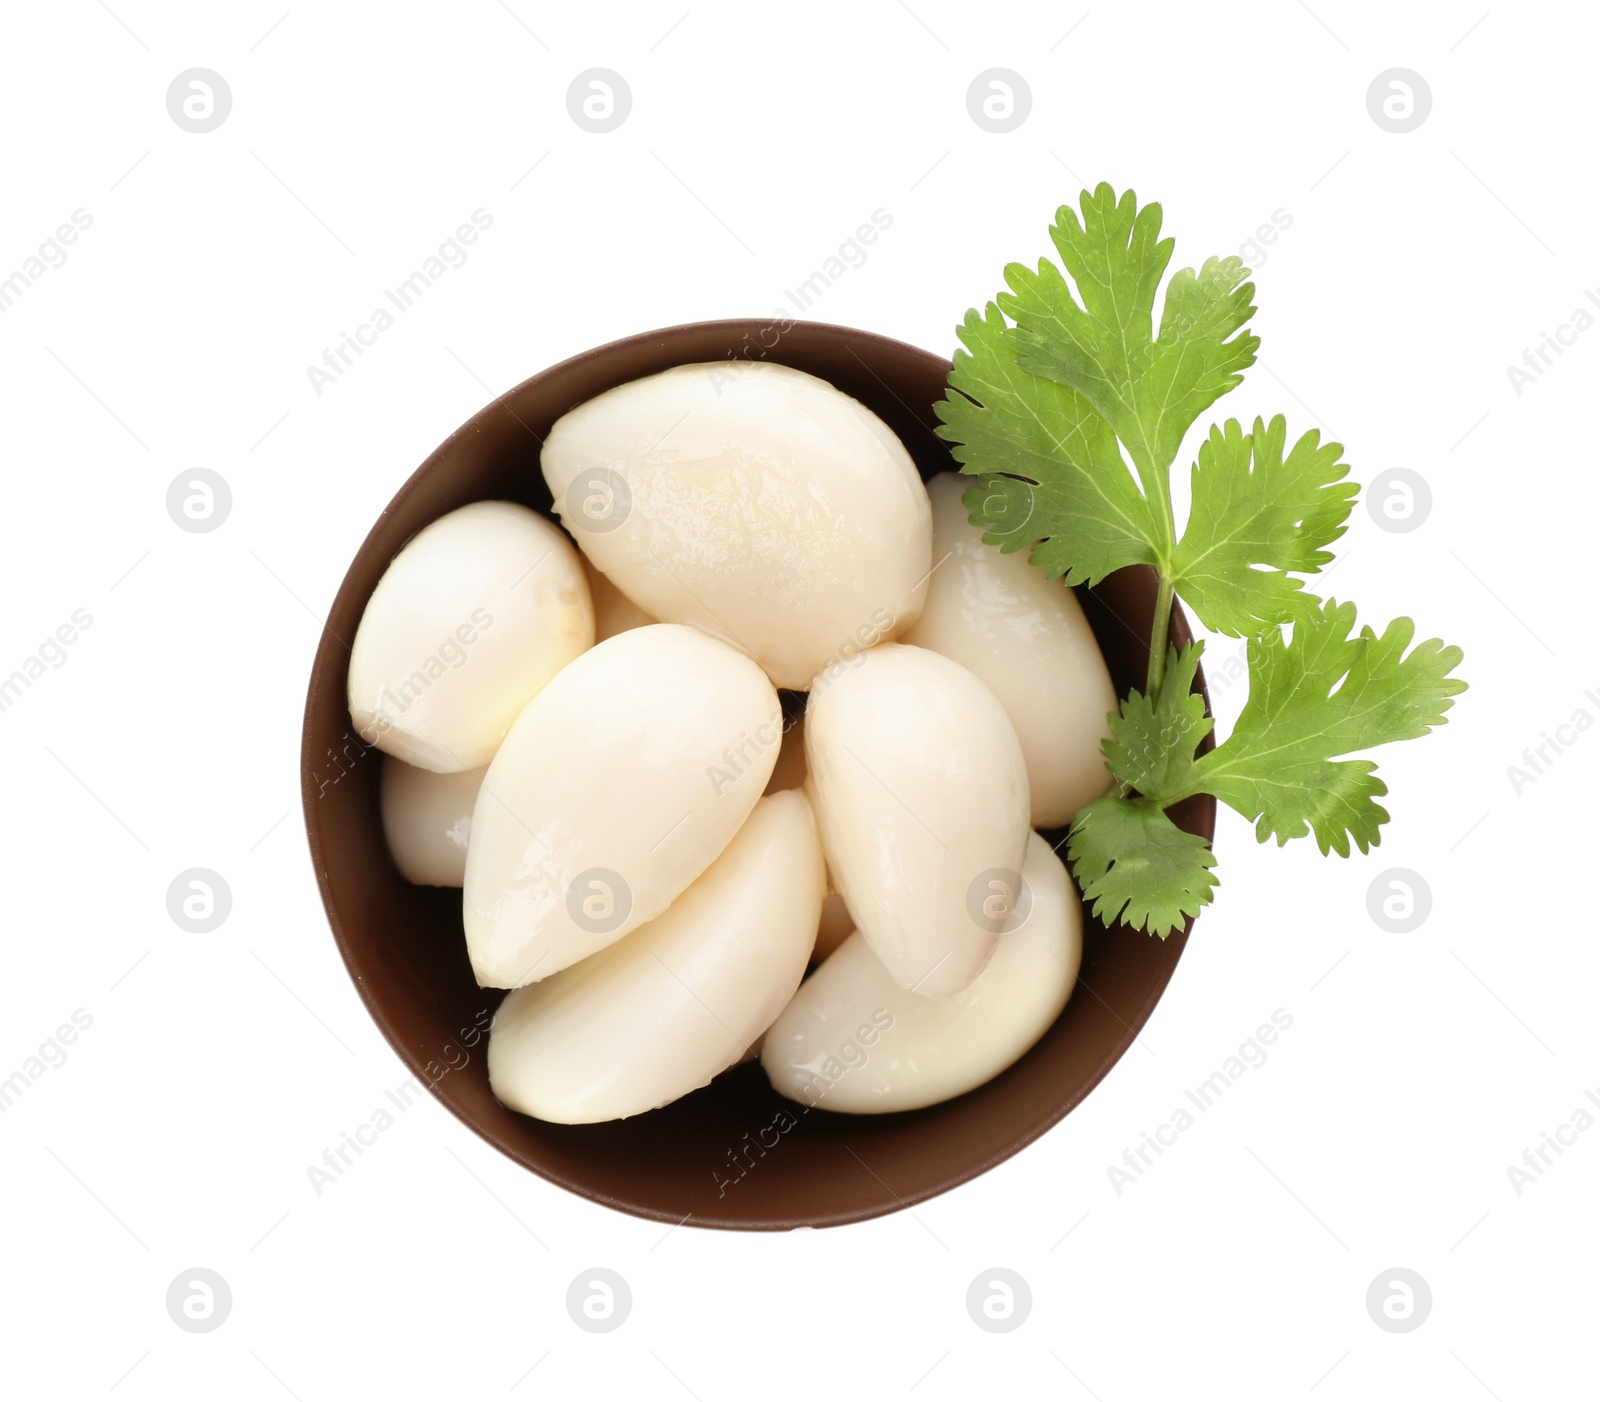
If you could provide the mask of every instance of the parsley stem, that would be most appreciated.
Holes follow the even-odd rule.
[[[1174,589],[1172,580],[1163,572],[1160,577],[1152,629],[1145,691],[1147,696],[1155,698],[1163,681],[1168,645],[1169,624],[1173,603]]]

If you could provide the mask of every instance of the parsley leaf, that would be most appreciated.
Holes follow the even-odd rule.
[[[1249,642],[1250,696],[1230,737],[1205,756],[1194,753],[1214,723],[1191,690],[1204,644],[1168,650],[1162,683],[1153,696],[1134,692],[1108,720],[1112,736],[1101,745],[1109,767],[1124,789],[1079,811],[1067,847],[1080,886],[1098,918],[1122,921],[1164,938],[1212,899],[1214,858],[1204,840],[1183,832],[1166,816],[1165,809],[1196,793],[1210,793],[1256,824],[1258,841],[1314,835],[1322,852],[1349,856],[1351,841],[1364,853],[1379,843],[1388,814],[1375,800],[1388,792],[1370,760],[1339,758],[1381,744],[1420,737],[1439,724],[1466,683],[1450,675],[1463,654],[1434,638],[1415,645],[1412,620],[1397,618],[1379,635],[1365,626],[1354,637],[1355,606],[1330,602],[1304,612],[1287,638],[1275,628]]]
[[[1292,619],[1311,598],[1287,572],[1315,573],[1334,558],[1325,547],[1341,536],[1359,486],[1344,479],[1348,472],[1339,443],[1322,445],[1316,429],[1303,434],[1285,457],[1286,423],[1281,415],[1265,426],[1259,417],[1246,435],[1236,419],[1212,428],[1191,472],[1191,513],[1170,565],[1176,590],[1210,630],[1233,636],[1249,636],[1265,625]]]
[[[1030,547],[1029,561],[1073,585],[1092,584],[1126,564],[1148,564],[1213,631],[1241,637],[1296,617],[1309,597],[1292,573],[1313,574],[1332,559],[1326,548],[1343,533],[1355,493],[1339,446],[1307,432],[1285,454],[1286,428],[1281,416],[1246,433],[1235,419],[1212,429],[1192,467],[1189,520],[1179,540],[1171,504],[1170,469],[1188,427],[1253,364],[1258,340],[1241,329],[1254,310],[1247,271],[1237,258],[1213,259],[1171,277],[1156,333],[1155,293],[1172,255],[1172,240],[1160,240],[1161,210],[1103,185],[1081,197],[1082,218],[1064,205],[1050,233],[1073,282],[1054,263],[1010,264],[999,300],[965,316],[938,430],[965,471],[984,478],[963,500],[987,541],[1009,552]]]
[[[1151,797],[1183,792],[1191,786],[1198,744],[1213,729],[1213,719],[1205,714],[1204,698],[1191,692],[1204,643],[1194,643],[1180,650],[1170,650],[1161,686],[1153,697],[1133,691],[1122,705],[1121,714],[1108,717],[1112,737],[1102,741],[1102,752],[1112,773],[1128,787]]]
[[[1205,839],[1178,828],[1161,808],[1108,794],[1082,810],[1074,822],[1067,851],[1083,896],[1093,902],[1093,915],[1109,926],[1119,921],[1164,938],[1209,902],[1217,880],[1210,870],[1217,861]]]
[[[1018,324],[1013,336],[1020,368],[1073,387],[1089,401],[1127,446],[1149,495],[1165,500],[1167,471],[1188,428],[1211,403],[1241,382],[1241,372],[1254,363],[1258,337],[1240,331],[1254,311],[1247,268],[1238,257],[1208,259],[1198,273],[1188,268],[1174,275],[1168,288],[1158,334],[1151,336],[1156,288],[1172,256],[1173,240],[1159,238],[1162,216],[1159,203],[1138,208],[1131,189],[1118,199],[1109,183],[1081,195],[1082,222],[1069,206],[1062,206],[1050,233],[1063,264],[1074,280],[1081,305],[1057,267],[1042,260],[1036,272],[1016,263],[1004,270],[1011,293],[999,296],[999,307]]]
[[[1416,630],[1409,617],[1392,620],[1380,636],[1366,626],[1352,638],[1356,607],[1330,601],[1294,624],[1289,640],[1274,629],[1249,642],[1250,695],[1230,737],[1195,764],[1195,783],[1255,822],[1259,841],[1275,836],[1280,845],[1311,830],[1321,851],[1348,856],[1351,838],[1363,853],[1380,841],[1379,828],[1390,815],[1373,800],[1387,792],[1371,761],[1336,758],[1378,745],[1420,737],[1445,721],[1445,713],[1467,683],[1449,675],[1464,657],[1460,649],[1432,638],[1410,648]]]
[[[965,469],[1016,476],[988,476],[963,499],[985,530],[984,540],[1010,552],[1039,543],[1029,559],[1053,576],[1065,574],[1068,584],[1094,583],[1124,564],[1157,563],[1153,546],[1158,534],[1149,505],[1122,460],[1114,431],[1081,395],[1063,384],[1017,371],[1015,351],[1006,343],[1006,323],[997,306],[991,302],[982,316],[970,310],[957,333],[964,349],[956,351],[951,382],[959,391],[936,404],[940,435],[953,443],[952,453]],[[1054,524],[1048,533],[1040,531],[1042,520]]]
[[[1273,628],[1248,643],[1250,693],[1232,734],[1208,754],[1196,758],[1195,747],[1211,727],[1198,696],[1189,695],[1201,645],[1169,650],[1162,686],[1154,699],[1134,692],[1109,722],[1112,734],[1102,748],[1114,776],[1159,810],[1195,793],[1209,792],[1256,824],[1258,841],[1314,835],[1322,852],[1349,856],[1351,840],[1363,853],[1380,842],[1380,828],[1390,815],[1374,801],[1388,792],[1370,760],[1339,758],[1383,744],[1419,737],[1445,722],[1445,715],[1467,683],[1449,675],[1462,659],[1461,650],[1431,639],[1411,647],[1415,630],[1410,618],[1393,619],[1380,636],[1365,626],[1353,637],[1356,607],[1331,601],[1304,613],[1287,636]]]
[[[1289,446],[1284,418],[1212,426],[1191,467],[1189,517],[1178,535],[1169,474],[1187,432],[1202,412],[1240,382],[1260,343],[1247,329],[1255,290],[1239,258],[1211,258],[1168,279],[1158,325],[1155,300],[1174,248],[1161,234],[1162,210],[1103,184],[1058,211],[1050,234],[1061,263],[1009,264],[998,299],[964,318],[938,430],[964,471],[982,480],[962,497],[984,540],[1076,585],[1095,583],[1122,566],[1152,565],[1158,579],[1145,686],[1111,715],[1102,751],[1119,787],[1076,815],[1067,849],[1081,888],[1102,920],[1122,920],[1164,937],[1212,899],[1214,859],[1206,842],[1177,828],[1166,811],[1185,798],[1208,792],[1252,821],[1260,841],[1314,835],[1323,853],[1371,849],[1389,815],[1376,801],[1388,791],[1370,760],[1348,756],[1377,745],[1420,736],[1439,724],[1465,683],[1451,675],[1463,655],[1435,638],[1415,645],[1409,618],[1357,633],[1354,606],[1319,601],[1296,575],[1314,575],[1330,562],[1357,493],[1338,445],[1308,431]],[[1166,645],[1174,595],[1211,631],[1248,638],[1250,695],[1232,735],[1203,757],[1196,752],[1214,726],[1193,688],[1202,647]]]

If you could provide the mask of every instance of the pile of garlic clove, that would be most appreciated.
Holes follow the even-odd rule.
[[[984,542],[960,502],[969,483],[951,471],[924,485],[904,445],[875,414],[826,382],[792,368],[759,363],[685,365],[613,389],[563,415],[545,441],[540,465],[563,526],[512,502],[475,502],[437,520],[404,545],[373,592],[352,647],[348,705],[362,737],[385,752],[379,810],[396,868],[412,884],[462,887],[466,949],[480,986],[509,989],[491,1028],[487,1066],[494,1093],[509,1107],[552,1123],[589,1123],[632,1116],[672,1102],[756,1055],[776,1091],[799,1103],[851,1114],[902,1111],[949,1100],[1002,1073],[1043,1036],[1072,995],[1082,951],[1081,904],[1066,868],[1033,828],[1060,826],[1110,785],[1099,751],[1116,698],[1100,651],[1072,590]]]

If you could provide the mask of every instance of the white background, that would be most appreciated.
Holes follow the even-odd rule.
[[[94,1024],[0,1119],[5,1229],[0,1370],[17,1396],[217,1397],[797,1396],[846,1382],[857,1395],[967,1396],[977,1389],[1083,1397],[1567,1397],[1591,1372],[1600,1133],[1586,1133],[1519,1197],[1505,1171],[1600,1087],[1591,891],[1595,730],[1517,796],[1505,768],[1600,688],[1590,596],[1597,329],[1518,396],[1505,370],[1600,286],[1592,90],[1600,27],[1575,6],[1275,4],[1030,7],[921,0],[831,4],[295,6],[69,2],[9,10],[2,277],[81,207],[94,225],[0,317],[6,451],[0,672],[9,673],[79,607],[94,623],[0,721],[8,889],[0,1078],[81,1007]],[[1379,754],[1394,816],[1381,850],[1349,861],[1263,846],[1227,811],[1216,836],[1223,884],[1141,1040],[1081,1109],[1021,1156],[948,1196],[860,1227],[774,1237],[663,1229],[576,1200],[499,1157],[431,1101],[409,1112],[319,1198],[305,1170],[406,1076],[345,977],[318,901],[298,812],[298,724],[321,614],[380,507],[437,442],[496,393],[582,348],[661,324],[770,311],[878,207],[894,225],[813,312],[948,353],[961,312],[995,293],[1005,261],[1040,257],[1055,206],[1101,178],[1163,203],[1179,267],[1234,251],[1279,209],[1292,218],[1257,275],[1261,358],[1222,413],[1281,412],[1344,442],[1357,479],[1407,466],[1432,485],[1433,514],[1413,533],[1386,533],[1358,506],[1328,590],[1465,647],[1471,689],[1432,738]],[[320,398],[305,371],[478,207],[494,222],[457,267]],[[1119,1197],[1106,1172],[1279,1007],[1295,1019],[1269,1056]],[[569,1280],[600,1264],[631,1282],[634,1312],[614,1334],[581,1333],[563,1307]],[[167,1283],[193,1265],[222,1273],[235,1301],[223,1328],[190,1335],[167,1318]],[[225,875],[235,906],[214,934],[180,931],[164,907],[173,875],[198,865]],[[1014,1333],[981,1332],[963,1305],[971,1278],[1000,1265],[1028,1279],[1034,1312]],[[596,65],[625,75],[634,110],[618,131],[593,136],[567,117],[567,84]],[[233,514],[214,534],[183,533],[164,510],[169,481],[198,466],[227,478]],[[1396,1265],[1422,1273],[1435,1303],[1415,1333],[1384,1333],[1366,1314],[1367,1284]],[[967,84],[990,66],[1020,71],[1034,94],[1026,123],[995,136],[968,117]],[[1389,866],[1420,872],[1434,893],[1428,922],[1399,936],[1368,918],[1367,886]],[[217,131],[192,135],[167,116],[168,83],[195,65],[225,76],[234,108]],[[1420,130],[1395,136],[1368,117],[1367,85],[1392,66],[1423,74],[1434,106]],[[1243,683],[1215,693],[1224,727],[1243,701]]]

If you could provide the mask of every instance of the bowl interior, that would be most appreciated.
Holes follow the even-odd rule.
[[[386,507],[352,563],[330,612],[314,663],[303,734],[302,781],[310,849],[335,940],[370,1014],[414,1074],[463,1122],[518,1163],[587,1198],[646,1218],[720,1228],[775,1229],[842,1224],[898,1210],[955,1186],[1019,1151],[1079,1103],[1129,1047],[1166,986],[1187,939],[1187,930],[1163,941],[1128,930],[1109,931],[1085,912],[1085,951],[1079,987],[1055,1025],[1025,1057],[997,1079],[955,1100],[923,1110],[882,1116],[848,1116],[799,1106],[774,1094],[755,1064],[737,1068],[671,1106],[630,1120],[590,1126],[547,1125],[498,1104],[488,1085],[483,1031],[503,993],[476,986],[464,947],[460,891],[416,888],[401,879],[387,853],[378,814],[379,755],[356,736],[345,705],[348,649],[368,597],[393,556],[423,525],[477,499],[510,499],[549,514],[552,503],[539,469],[540,443],[560,414],[608,388],[675,365],[743,357],[770,359],[818,375],[869,406],[900,435],[925,478],[956,466],[932,427],[950,365],[935,355],[877,335],[821,324],[726,320],[655,331],[593,350],[536,375],[479,412],[432,454]],[[1156,587],[1151,571],[1123,570],[1080,595],[1120,695],[1143,681]],[[1215,803],[1202,798],[1173,811],[1183,828],[1211,837]],[[1171,637],[1188,640],[1187,622],[1175,609]]]

